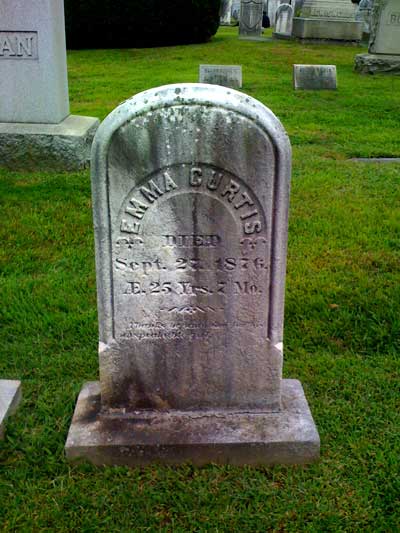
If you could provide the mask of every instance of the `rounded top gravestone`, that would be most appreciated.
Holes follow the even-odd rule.
[[[183,84],[162,87],[144,92],[123,103],[106,118],[95,137],[93,149],[93,188],[98,278],[98,296],[100,327],[100,366],[103,400],[110,405],[153,406],[164,404],[174,408],[279,405],[282,352],[274,346],[282,341],[285,264],[290,165],[290,145],[286,134],[277,118],[259,102],[234,90],[206,84]]]
[[[100,334],[99,352],[100,383],[86,383],[80,394],[66,444],[68,459],[87,458],[96,464],[146,464],[154,460],[174,464],[189,460],[195,463],[245,464],[306,463],[319,456],[319,438],[300,383],[296,380],[282,380],[282,344],[286,250],[291,151],[288,138],[278,119],[262,103],[229,88],[206,84],[179,84],[152,89],[127,100],[108,116],[99,129],[93,145],[92,176]]]

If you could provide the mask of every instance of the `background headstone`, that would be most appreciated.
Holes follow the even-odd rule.
[[[238,88],[242,88],[242,67],[239,65],[199,65],[199,82],[219,85],[227,87]]]
[[[0,7],[0,164],[12,168],[75,169],[86,165],[89,157],[91,140],[98,125],[98,120],[88,117],[76,117],[71,120],[69,110],[63,0],[1,0]]]
[[[0,380],[0,439],[4,438],[4,434],[5,422],[7,417],[14,413],[18,406],[22,398],[21,387],[21,382],[14,380]]]
[[[233,0],[232,3],[232,7],[231,16],[234,21],[236,21],[236,23],[239,23],[240,18],[240,14],[241,0]]]
[[[298,38],[302,39],[319,40],[356,41],[360,41],[362,37],[362,23],[356,20],[356,14],[357,6],[349,0],[305,0],[301,8],[300,15],[294,18],[293,25],[293,35]]]
[[[305,90],[337,90],[337,74],[335,65],[305,65],[295,64],[293,67],[293,75],[294,87],[296,90],[300,89]]]
[[[232,2],[232,0],[223,0],[221,1],[220,14],[220,23],[223,25],[230,25],[231,23]]]
[[[371,21],[371,30],[368,54],[360,54],[355,57],[355,70],[362,73],[400,73],[400,3],[396,0],[375,0],[373,7]]]
[[[87,459],[97,464],[145,464],[154,460],[169,463],[191,461],[198,465],[210,462],[235,464],[298,463],[313,461],[319,454],[319,439],[299,381],[282,379],[284,293],[291,153],[288,138],[277,118],[257,100],[231,89],[203,84],[179,84],[148,90],[121,104],[101,125],[94,141],[92,176],[98,290],[100,383],[85,384],[79,398],[66,445],[68,459]]]
[[[291,37],[293,24],[293,18],[294,14],[293,7],[289,4],[284,3],[279,6],[276,12],[275,32],[273,34],[274,37],[284,39],[288,39]]]
[[[241,6],[239,28],[239,38],[260,38],[262,31],[263,5],[263,0],[241,0]]]

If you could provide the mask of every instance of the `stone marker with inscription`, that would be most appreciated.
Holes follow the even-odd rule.
[[[335,65],[309,65],[295,64],[293,67],[293,78],[294,88],[297,90],[337,90],[337,73]]]
[[[349,0],[305,0],[300,11],[300,16],[293,18],[293,35],[299,39],[310,40],[331,40],[340,41],[357,42],[361,40],[362,36],[363,25],[361,21],[356,21],[356,14],[357,6]]]
[[[66,444],[66,456],[71,460],[88,460],[96,464],[142,465],[150,462],[179,463],[189,460],[198,465],[210,462],[236,464],[308,463],[319,456],[319,438],[299,380],[282,379],[284,293],[291,152],[288,137],[275,115],[257,100],[231,89],[207,84],[181,84],[161,87],[138,94],[115,109],[101,125],[94,140],[92,176],[98,295],[100,381],[85,384],[80,394]]]
[[[371,29],[368,54],[360,54],[356,56],[355,63],[355,70],[362,73],[400,73],[400,4],[399,0],[375,0],[373,6],[371,20]]]
[[[263,0],[241,0],[241,5],[239,27],[239,38],[244,39],[256,40],[261,38],[262,30],[263,6]]]
[[[276,12],[275,30],[272,37],[279,39],[290,39],[292,34],[293,21],[294,13],[293,7],[289,4],[284,3],[279,6]]]
[[[20,381],[12,380],[0,380],[0,439],[4,438],[4,432],[5,422],[8,416],[14,413],[18,406],[22,398],[21,389],[21,385]]]
[[[63,0],[1,0],[0,5],[0,157],[1,165],[13,168],[49,168],[72,169],[83,167],[89,158],[91,143],[99,120],[89,117],[70,116],[69,106]]]
[[[242,67],[239,65],[199,65],[199,82],[202,83],[214,84],[234,88],[242,88]]]

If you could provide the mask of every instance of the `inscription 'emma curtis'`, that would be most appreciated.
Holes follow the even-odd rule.
[[[139,234],[141,227],[141,221],[150,207],[166,194],[180,190],[184,192],[205,192],[216,197],[232,209],[240,223],[244,234],[249,235],[261,232],[263,228],[261,212],[256,198],[249,188],[237,179],[223,172],[204,165],[189,167],[184,183],[180,184],[180,177],[173,174],[173,169],[165,170],[161,175],[151,178],[132,192],[123,213],[131,218],[122,218],[120,226],[121,233]]]

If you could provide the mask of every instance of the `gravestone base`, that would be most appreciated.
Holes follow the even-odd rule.
[[[12,123],[0,123],[0,165],[9,169],[34,170],[78,170],[87,166],[89,162],[91,147],[94,135],[99,125],[99,119],[91,117],[70,115],[58,124]]]
[[[288,34],[278,33],[273,32],[272,35],[273,39],[284,40],[291,40],[293,39],[292,35]]]
[[[360,42],[362,37],[362,23],[355,21],[330,20],[328,19],[306,18],[296,17],[293,20],[293,36],[302,40],[328,40],[354,42]]]
[[[7,418],[9,416],[15,412],[22,398],[21,387],[21,382],[14,380],[0,380],[0,439],[4,438],[4,425]]]
[[[358,54],[355,58],[355,71],[364,74],[388,73],[391,74],[400,74],[400,55],[367,54]]]
[[[199,466],[209,463],[243,465],[306,464],[318,460],[320,444],[319,437],[300,382],[296,380],[282,380],[282,408],[279,412],[239,411],[139,411],[121,414],[101,414],[100,385],[97,381],[86,383],[80,393],[66,444],[66,455],[69,461],[88,461],[96,465],[117,465],[138,466],[156,462],[166,464],[179,464],[190,462]]]
[[[270,38],[259,36],[243,35],[239,35],[238,39],[244,41],[266,42],[269,42],[273,40]]]

